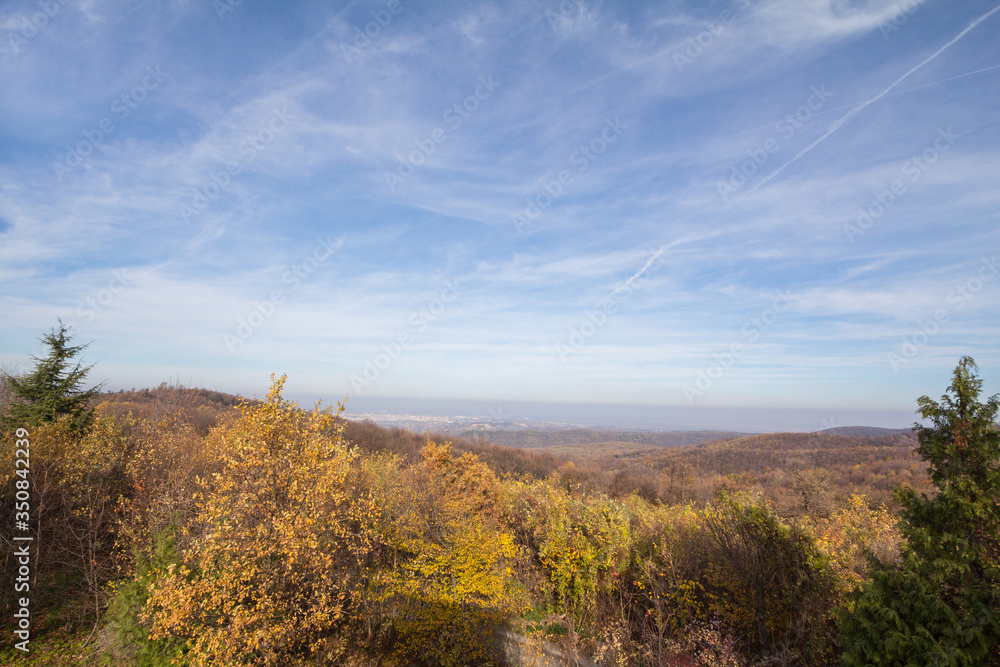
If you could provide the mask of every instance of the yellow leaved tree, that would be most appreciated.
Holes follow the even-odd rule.
[[[520,555],[512,537],[501,529],[496,519],[497,480],[493,472],[472,454],[455,457],[448,446],[429,443],[421,452],[423,460],[415,466],[385,477],[377,494],[383,502],[382,535],[388,549],[387,565],[372,577],[371,595],[386,611],[397,634],[395,658],[401,661],[415,660],[439,665],[488,664],[493,658],[493,634],[505,620],[525,610],[525,591],[512,575],[510,564]]]
[[[327,656],[351,606],[360,577],[358,563],[365,549],[364,514],[370,506],[354,501],[348,482],[356,455],[343,441],[342,428],[331,408],[304,411],[281,397],[285,376],[274,381],[264,402],[241,404],[239,418],[210,432],[205,443],[216,463],[218,472],[200,481],[196,518],[185,528],[191,543],[180,564],[154,576],[144,614],[153,639],[173,637],[186,640],[184,661],[193,665],[283,665]]]
[[[896,525],[897,519],[883,504],[872,509],[864,495],[852,494],[849,498],[847,504],[826,518],[814,522],[813,530],[817,538],[817,546],[828,555],[832,567],[845,590],[854,590],[860,585],[867,575],[869,561],[868,556],[873,555],[884,563],[893,562],[899,554],[900,534]]]

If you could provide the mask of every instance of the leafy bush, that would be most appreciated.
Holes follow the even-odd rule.
[[[809,663],[825,662],[833,643],[833,605],[836,582],[826,556],[817,549],[810,533],[800,527],[783,523],[760,497],[723,493],[716,504],[706,510],[704,518],[710,564],[705,579],[714,612],[763,658],[782,652],[798,655]]]
[[[108,605],[106,616],[107,625],[102,643],[104,652],[117,664],[130,664],[136,667],[167,667],[183,655],[182,642],[174,638],[150,639],[150,626],[140,621],[143,610],[148,602],[149,590],[154,586],[156,575],[181,562],[176,546],[176,538],[179,528],[174,524],[163,528],[155,537],[152,553],[148,555],[137,550],[133,554],[133,572],[131,577],[117,582],[111,589],[113,594]]]
[[[335,417],[329,409],[304,412],[281,397],[284,377],[274,382],[264,404],[241,406],[241,419],[211,432],[206,443],[222,468],[203,484],[196,519],[187,530],[195,532],[193,545],[184,555],[182,564],[155,571],[144,617],[152,626],[151,639],[180,638],[186,640],[187,660],[191,665],[283,665],[299,659],[321,655],[326,641],[344,621],[359,583],[358,552],[364,550],[365,535],[351,523],[364,520],[347,492],[347,480],[355,457],[336,432],[333,438],[327,435]]]
[[[473,455],[453,456],[449,447],[428,443],[422,451],[422,463],[385,479],[378,495],[383,511],[381,536],[388,547],[392,565],[374,575],[371,587],[373,597],[382,605],[398,634],[394,655],[398,661],[418,659],[422,664],[447,665],[483,664],[495,659],[492,634],[507,620],[522,613],[526,607],[524,589],[511,575],[510,563],[520,554],[512,538],[496,522],[496,493],[498,482],[493,472]]]
[[[545,481],[528,484],[513,484],[508,487],[507,507],[505,519],[548,577],[550,583],[551,605],[555,610],[572,612],[581,623],[592,619],[598,591],[609,592],[613,586],[612,573],[627,567],[631,540],[628,517],[623,502],[602,495],[574,496],[563,488],[556,477]]]

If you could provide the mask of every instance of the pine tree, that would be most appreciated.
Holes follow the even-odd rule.
[[[856,594],[854,612],[843,616],[841,626],[845,665],[1000,665],[1000,432],[997,427],[998,395],[979,403],[982,380],[975,375],[978,369],[972,357],[961,358],[948,393],[938,403],[923,395],[918,401],[920,412],[933,426],[916,425],[920,456],[928,462],[931,479],[938,492],[932,497],[905,488],[895,494],[904,508],[900,528],[904,537],[901,562],[885,564],[872,560],[871,581]]]
[[[71,361],[88,345],[70,346],[72,336],[67,326],[60,319],[58,328],[39,339],[50,349],[46,357],[33,357],[36,363],[33,371],[21,376],[9,376],[4,379],[13,398],[0,422],[4,428],[16,428],[54,421],[64,416],[69,416],[72,430],[79,431],[86,429],[93,420],[93,411],[88,405],[89,400],[100,390],[101,385],[85,390],[81,387],[92,366],[82,367],[80,363],[70,368]]]

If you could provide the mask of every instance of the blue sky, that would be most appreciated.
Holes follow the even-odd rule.
[[[909,424],[919,394],[941,395],[960,356],[975,356],[990,391],[1000,389],[998,289],[1000,242],[1000,4],[975,1],[736,0],[731,2],[261,2],[250,0],[131,2],[4,2],[0,12],[0,364],[23,368],[57,318],[73,325],[108,388],[156,385],[170,379],[232,392],[264,393],[270,372],[288,373],[291,395],[376,403],[379,398],[632,404],[675,410],[808,410],[854,417],[875,409]]]

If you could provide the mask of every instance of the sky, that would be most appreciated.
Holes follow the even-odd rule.
[[[94,380],[111,390],[176,382],[247,395],[266,393],[271,373],[288,373],[287,394],[362,407],[413,405],[571,405],[592,417],[600,404],[712,427],[739,427],[747,414],[768,415],[775,428],[865,423],[901,427],[912,424],[918,395],[941,396],[960,357],[975,357],[989,393],[1000,390],[1000,265],[1000,2],[970,0],[732,0],[728,2],[443,2],[87,1],[33,0],[0,4],[0,365],[24,371],[42,351],[38,338],[62,321],[72,327]]]

